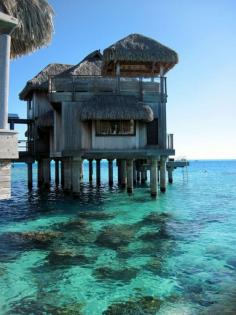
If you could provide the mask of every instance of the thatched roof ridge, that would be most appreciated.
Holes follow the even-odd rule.
[[[33,90],[48,91],[48,82],[49,76],[57,75],[58,74],[72,67],[72,65],[64,64],[52,63],[54,64],[50,64],[47,66],[41,71],[32,79],[27,82],[26,85],[19,95],[20,99],[23,100],[27,99],[28,96]]]
[[[141,63],[143,64],[147,63],[154,64],[163,64],[167,71],[176,64],[178,63],[178,57],[177,53],[173,50],[153,39],[139,34],[132,34],[115,43],[110,46],[103,51],[103,61],[104,59],[103,68],[103,73],[106,74],[106,67],[108,64],[115,63],[137,64]]]
[[[135,96],[115,95],[95,95],[90,98],[87,102],[85,102],[81,108],[79,115],[79,119],[83,121],[86,120],[128,120],[135,119],[133,120],[152,121],[153,119],[153,112],[150,106],[146,105],[138,100]]]
[[[0,0],[0,11],[11,16],[18,19],[19,24],[14,30],[12,34],[11,49],[11,57],[13,58],[21,56],[28,53],[32,52],[37,49],[48,44],[51,40],[54,29],[53,24],[53,20],[54,12],[51,6],[49,5],[47,0]]]
[[[97,75],[101,75],[102,59],[103,57],[100,51],[101,50],[95,50],[84,58],[83,60],[76,65],[63,72],[59,74],[60,78],[61,76],[80,75],[92,75],[90,76]]]

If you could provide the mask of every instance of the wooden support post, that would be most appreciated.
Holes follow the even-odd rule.
[[[160,160],[160,188],[161,192],[165,192],[166,190],[166,157],[162,156]]]
[[[121,172],[122,174],[121,169],[121,160],[117,160],[117,165],[118,175],[117,173],[118,177],[117,175],[118,179],[118,185],[121,185]]]
[[[101,181],[101,159],[96,159],[96,181],[97,185],[100,185]]]
[[[141,182],[143,185],[146,181],[146,172],[147,171],[143,170],[141,172]]]
[[[133,160],[127,160],[127,191],[128,193],[132,193],[133,191]]]
[[[110,159],[108,161],[108,170],[109,184],[111,187],[113,184],[113,161],[114,160]]]
[[[138,169],[137,171],[137,182],[140,182],[141,178],[141,173]]]
[[[64,187],[64,162],[65,161],[61,160],[61,186]]]
[[[150,181],[151,195],[152,197],[156,197],[157,195],[157,160],[151,160],[151,164],[150,177]]]
[[[71,176],[72,178],[71,162],[71,158],[68,158],[64,159],[64,185],[63,187],[65,191],[70,191],[72,186],[72,180]]]
[[[122,187],[126,187],[127,183],[127,169],[126,160],[121,160],[121,185]]]
[[[58,185],[59,185],[59,160],[55,159],[55,184]]]
[[[80,193],[80,188],[81,176],[81,172],[82,166],[81,168],[82,161],[80,157],[74,157],[72,160],[72,166],[71,164],[72,170],[71,174],[72,178],[72,188],[73,194],[79,195]]]
[[[32,188],[33,184],[33,173],[32,164],[33,164],[32,162],[28,162],[27,164],[28,180],[28,188]]]
[[[80,181],[84,180],[83,179],[83,160],[81,160],[80,167]]]
[[[168,171],[168,181],[171,185],[173,182],[173,168],[171,167],[169,167],[167,171]]]
[[[43,164],[42,160],[38,160],[37,163],[38,171],[37,169],[37,174],[38,186],[41,186],[43,183]]]
[[[137,182],[137,175],[136,164],[134,161],[133,166],[133,183],[136,184]]]
[[[93,179],[93,160],[91,159],[89,159],[89,182],[91,183]]]
[[[43,160],[43,183],[44,187],[48,188],[49,186],[50,188],[50,176],[51,178],[50,171],[51,171],[50,168],[50,159],[48,158],[44,159]]]

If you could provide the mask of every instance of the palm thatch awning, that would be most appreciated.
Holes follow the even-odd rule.
[[[35,90],[48,92],[48,81],[50,76],[56,75],[72,67],[72,65],[63,64],[59,64],[55,63],[56,64],[50,64],[37,74],[33,79],[29,80],[24,88],[20,93],[19,96],[21,100],[26,100],[30,98],[31,92]]]
[[[97,76],[101,75],[102,59],[102,55],[99,50],[95,50],[84,58],[81,62],[65,71],[59,74],[58,76],[63,76],[78,75]]]
[[[48,4],[47,0],[0,0],[0,11],[13,17],[18,19],[18,25],[12,33],[11,50],[11,57],[13,58],[21,56],[28,53],[32,52],[37,49],[48,44],[51,40],[53,32],[53,17],[54,13],[52,7]]]
[[[178,56],[176,52],[171,49],[152,39],[142,35],[138,34],[131,34],[112,45],[104,50],[103,55],[103,60],[102,75],[116,75],[116,64],[119,63],[120,67],[120,74],[126,76],[151,76],[160,74],[160,68],[163,67],[165,73],[166,72],[171,69],[174,65],[178,63]]]
[[[137,98],[133,96],[115,95],[95,95],[88,100],[81,108],[79,115],[79,119],[83,121],[90,120],[132,120],[153,121],[153,112],[150,106],[146,105],[141,102],[139,102]]]

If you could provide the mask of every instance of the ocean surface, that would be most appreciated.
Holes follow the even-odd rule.
[[[131,196],[117,187],[116,178],[112,189],[107,184],[107,164],[102,162],[102,182],[100,188],[88,184],[88,165],[84,163],[84,181],[80,199],[64,194],[61,189],[54,186],[52,173],[52,185],[49,191],[39,191],[35,183],[32,191],[28,191],[26,177],[26,168],[23,164],[13,165],[12,200],[0,201],[0,315],[31,314],[114,315],[150,315],[154,314],[167,315],[188,315],[193,314],[236,315],[236,161],[191,161],[188,172],[179,169],[174,172],[174,183],[167,186],[167,192],[159,195],[158,199],[151,199],[149,191],[149,183],[137,186]],[[36,168],[33,176],[36,180]]]

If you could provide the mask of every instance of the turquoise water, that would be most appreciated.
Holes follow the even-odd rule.
[[[90,186],[87,182],[87,163],[84,167],[84,182],[80,199],[75,199],[53,186],[50,191],[42,192],[38,191],[35,184],[32,191],[28,193],[26,179],[26,168],[22,165],[16,165],[13,169],[13,198],[8,201],[0,201],[0,314],[78,314],[89,315],[112,314],[152,315],[227,314],[236,314],[236,161],[192,161],[188,171],[188,180],[183,175],[182,170],[176,170],[174,174],[174,185],[169,185],[166,194],[161,194],[156,201],[150,198],[148,185],[135,187],[135,193],[131,196],[120,190],[115,184],[111,190],[107,185],[107,165],[102,162],[102,187]]]

